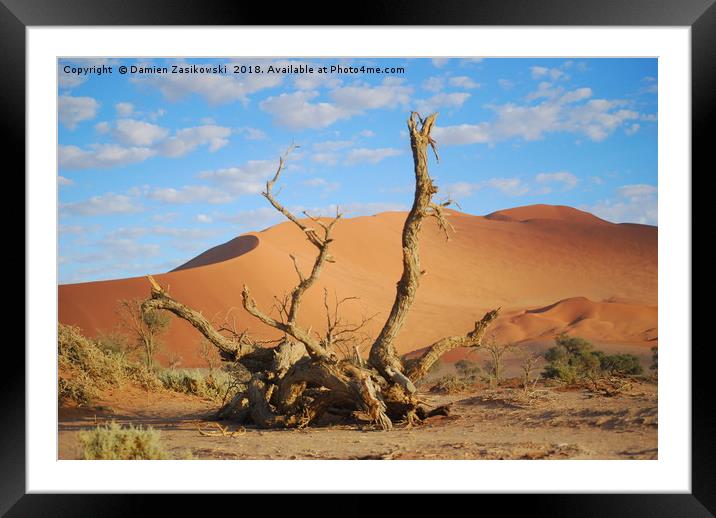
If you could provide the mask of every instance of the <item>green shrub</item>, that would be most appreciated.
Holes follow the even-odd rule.
[[[622,354],[606,355],[600,352],[599,353],[601,369],[610,375],[622,376],[627,375],[639,375],[643,373],[643,369],[637,356],[630,354]]]
[[[92,430],[79,432],[79,439],[83,449],[83,458],[89,460],[138,460],[165,459],[169,456],[164,452],[159,441],[161,433],[150,426],[146,428],[130,426],[124,428],[113,422],[107,425],[101,425]]]
[[[642,368],[638,358],[631,354],[620,354],[608,355],[602,351],[595,350],[590,342],[580,337],[570,337],[563,332],[555,338],[555,346],[545,352],[544,357],[548,363],[543,370],[543,377],[557,379],[568,384],[578,384],[587,381],[594,381],[605,376],[620,376],[637,375],[642,373]]]

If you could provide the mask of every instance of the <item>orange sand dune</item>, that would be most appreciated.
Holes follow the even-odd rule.
[[[657,337],[657,228],[643,225],[613,224],[572,208],[537,205],[500,211],[484,217],[450,211],[450,219],[456,231],[448,242],[431,219],[424,223],[420,240],[423,275],[416,302],[396,343],[400,352],[417,350],[446,335],[465,333],[487,310],[501,305],[504,314],[494,327],[498,339],[525,341],[541,339],[563,330],[597,341],[652,345]],[[275,296],[291,290],[297,278],[288,254],[294,254],[304,271],[311,266],[315,250],[293,224],[286,222],[257,233],[250,233],[209,250],[171,272],[155,276],[175,298],[219,320],[230,307],[238,328],[263,337],[277,337],[276,333],[256,321],[241,308],[241,287],[248,284],[260,307],[269,312]],[[406,212],[387,212],[375,216],[346,219],[337,224],[332,252],[337,261],[326,266],[319,283],[306,295],[298,322],[319,332],[324,328],[323,287],[336,297],[359,296],[359,301],[342,305],[344,321],[355,321],[378,312],[366,330],[375,335],[390,309],[401,270],[400,235]],[[117,299],[148,296],[149,285],[145,277],[59,286],[59,322],[80,326],[90,336],[115,326]],[[196,351],[200,337],[186,322],[174,320],[166,340],[166,352],[181,356],[183,367],[203,364]]]

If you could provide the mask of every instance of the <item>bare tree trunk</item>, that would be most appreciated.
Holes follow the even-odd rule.
[[[430,215],[429,210],[432,206],[432,196],[438,191],[428,173],[427,145],[435,146],[430,133],[438,114],[429,115],[426,119],[422,119],[414,111],[408,121],[415,176],[415,192],[413,205],[405,221],[402,233],[403,273],[397,285],[396,296],[389,316],[376,340],[370,350],[369,361],[382,375],[398,384],[411,393],[416,390],[412,382],[402,374],[403,367],[394,345],[394,341],[413,303],[421,275],[419,249],[419,234],[423,218]]]

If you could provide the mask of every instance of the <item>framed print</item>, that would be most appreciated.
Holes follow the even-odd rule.
[[[4,400],[11,431],[3,441],[3,510],[11,516],[88,513],[109,501],[118,514],[138,506],[136,493],[374,492],[549,493],[530,503],[558,516],[587,505],[598,514],[707,515],[714,510],[713,411],[708,402],[706,349],[691,346],[691,170],[705,158],[705,132],[714,84],[713,49],[716,10],[710,1],[608,4],[546,2],[527,8],[504,2],[421,11],[384,3],[372,18],[363,11],[351,25],[283,11],[276,20],[260,9],[183,2],[169,6],[72,2],[65,6],[39,2],[5,2],[2,13],[5,70],[14,70],[3,86],[7,121],[25,130],[27,289],[25,370]]]

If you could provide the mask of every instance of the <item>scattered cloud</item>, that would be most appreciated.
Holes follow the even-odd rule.
[[[223,126],[208,125],[178,129],[173,136],[167,136],[170,131],[157,125],[132,119],[119,119],[111,130],[113,135],[119,143],[99,144],[91,144],[85,149],[73,145],[59,146],[59,164],[62,168],[71,169],[107,168],[141,162],[157,155],[173,158],[181,157],[201,146],[206,146],[210,152],[216,151],[227,144],[232,129]],[[110,131],[109,126],[105,126],[100,123],[99,132]]]
[[[74,182],[72,180],[67,178],[60,175],[58,175],[58,179],[57,182],[59,186],[66,186],[73,185]]]
[[[216,105],[239,101],[243,103],[247,103],[251,94],[280,85],[283,80],[283,76],[279,74],[232,74],[152,74],[144,76],[130,78],[131,82],[146,87],[156,88],[169,101],[176,102],[192,95],[199,95],[212,105]],[[197,64],[197,66],[215,66],[208,64]],[[181,66],[186,64],[177,63]]]
[[[168,135],[169,130],[154,124],[132,119],[120,119],[115,122],[114,136],[120,143],[132,146],[150,146],[156,142],[164,139]]]
[[[502,78],[497,80],[498,84],[502,89],[506,90],[510,90],[514,88],[515,84],[513,81],[506,79]]]
[[[199,173],[198,177],[216,185],[222,193],[234,197],[244,194],[255,194],[259,193],[264,189],[266,182],[276,171],[277,163],[275,160],[251,160],[240,166],[208,171],[204,171]]]
[[[77,216],[98,216],[114,214],[126,214],[140,212],[144,208],[134,200],[131,196],[111,193],[105,193],[107,194],[94,196],[86,200],[82,201],[66,203],[60,203],[59,208],[62,214]]]
[[[220,189],[203,185],[187,185],[180,188],[156,188],[150,191],[147,195],[150,199],[164,203],[171,204],[206,203],[215,204],[227,203],[236,198]]]
[[[59,145],[59,168],[71,169],[107,168],[135,163],[143,161],[155,155],[156,151],[152,149],[144,147],[125,147],[113,144],[92,144],[89,149],[82,149],[73,145],[65,146]]]
[[[534,66],[530,68],[533,80],[534,79],[548,78],[552,80],[566,79],[568,76],[561,70],[557,68],[551,68],[539,66]]]
[[[427,99],[423,99],[416,101],[417,110],[422,113],[430,113],[436,111],[440,108],[456,109],[461,107],[470,97],[470,93],[439,93]]]
[[[632,184],[619,187],[614,198],[600,201],[586,209],[604,219],[614,222],[627,222],[654,225],[658,225],[658,206],[657,187],[649,184]]]
[[[330,182],[323,178],[317,177],[303,181],[303,185],[317,189],[324,193],[331,192],[337,190],[340,186],[340,182]]]
[[[348,165],[356,165],[362,163],[366,163],[375,164],[380,162],[389,157],[401,155],[403,151],[395,148],[356,148],[349,151],[346,157],[345,163]]]
[[[561,183],[564,190],[569,190],[574,188],[578,184],[578,179],[574,174],[564,171],[559,172],[549,173],[541,173],[537,174],[535,181],[540,184],[545,185],[542,192],[546,193],[552,191],[548,184]]]
[[[270,114],[276,124],[295,130],[308,129],[320,129],[331,125],[340,120],[345,120],[369,110],[407,106],[411,99],[412,87],[404,86],[402,79],[387,77],[380,85],[358,84],[333,89],[328,94],[331,101],[314,101],[319,95],[319,91],[297,91],[269,97],[260,103],[260,108]]]
[[[200,223],[209,224],[207,223],[212,223],[213,220],[211,216],[204,214],[197,214],[196,217],[196,221]]]
[[[449,78],[449,82],[450,86],[467,89],[475,89],[480,87],[480,84],[476,82],[471,78],[467,76],[457,76]]]
[[[268,138],[265,132],[259,129],[246,126],[235,129],[236,133],[243,135],[246,139],[251,140],[262,140]]]
[[[58,116],[61,123],[71,130],[75,130],[79,123],[83,121],[95,118],[100,106],[98,101],[91,97],[75,97],[68,95],[60,95],[58,98]]]
[[[541,98],[545,99],[535,104],[522,105],[514,103],[491,106],[497,117],[491,122],[487,123],[437,127],[434,132],[441,145],[454,145],[480,143],[492,143],[515,138],[530,141],[540,140],[550,133],[561,132],[583,134],[596,143],[605,139],[618,128],[628,122],[640,118],[640,113],[627,108],[628,102],[623,100],[590,99],[592,92],[590,88],[580,88],[565,92],[561,88],[555,89],[546,83],[540,85],[537,91],[532,94],[532,99]]]
[[[134,110],[134,104],[127,102],[119,102],[114,105],[116,113],[120,117],[124,118],[129,117],[133,114]]]

